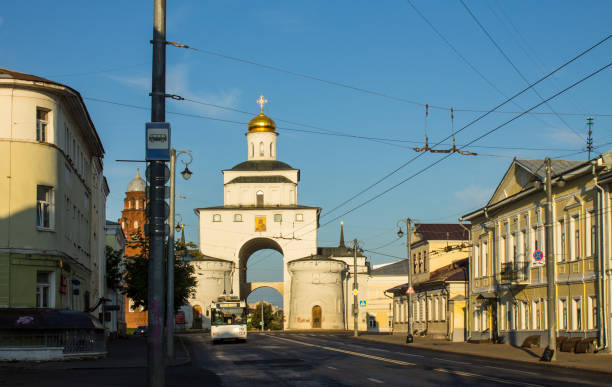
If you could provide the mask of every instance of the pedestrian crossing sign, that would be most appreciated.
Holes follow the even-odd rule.
[[[359,306],[362,307],[366,307],[366,300],[360,300],[359,302]]]
[[[410,285],[406,291],[406,294],[415,294],[414,288],[411,286]]]

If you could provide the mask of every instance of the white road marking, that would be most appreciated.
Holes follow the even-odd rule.
[[[336,370],[338,369],[332,366],[327,366],[328,369]]]
[[[407,366],[414,366],[417,364],[394,359],[393,359],[362,353],[345,350],[338,348],[331,347],[315,344],[300,341],[292,339],[277,337],[271,335],[267,337],[282,340],[306,346],[324,349],[330,351],[338,352],[360,357],[362,357],[389,363]],[[534,387],[539,387],[539,385],[497,378],[473,373],[454,370],[450,370],[442,368],[434,368],[433,371],[457,375],[461,376],[478,378],[504,384],[518,385]]]
[[[372,382],[380,384],[384,383],[383,381],[373,378],[368,378],[368,380],[372,381]]]
[[[468,362],[457,361],[451,360],[440,358],[434,357],[433,359],[449,362],[461,364],[472,364]]]
[[[540,375],[539,373],[524,371],[514,369],[498,367],[494,366],[487,365],[484,367],[490,368],[502,370],[509,372],[516,372],[533,375]]]

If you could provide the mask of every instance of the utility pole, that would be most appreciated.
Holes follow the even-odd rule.
[[[164,161],[152,161],[149,163],[150,177],[149,229],[150,245],[148,272],[148,323],[147,350],[148,382],[149,386],[161,387],[165,385],[165,370],[163,344],[163,315],[165,307],[164,292],[164,234],[165,180],[164,176],[166,165]],[[166,0],[154,0],[153,62],[152,71],[152,101],[151,122],[165,122],[165,70],[166,22]]]
[[[413,264],[411,258],[411,242],[412,224],[410,218],[407,218],[406,220],[408,228],[407,235],[407,260],[409,267],[408,271],[409,275],[408,276],[409,290],[413,288]],[[412,324],[412,293],[410,290],[407,295],[408,307],[408,329],[406,341],[408,343],[413,343],[413,338],[412,331],[413,333]]]
[[[591,160],[591,153],[593,149],[592,128],[593,122],[593,118],[588,116],[587,120],[588,132],[586,148],[588,152],[588,160]]]
[[[262,299],[261,304],[261,324],[260,322],[261,329],[262,334],[264,330],[264,304]]]
[[[354,323],[354,337],[358,337],[358,293],[357,270],[357,255],[358,243],[357,239],[353,239],[354,262],[354,266],[353,287],[354,301],[353,305]]]
[[[547,201],[546,222],[545,226],[546,234],[546,262],[548,310],[548,345],[541,359],[547,361],[552,361],[556,360],[556,309],[555,268],[556,263],[554,255],[553,220],[552,183],[552,173],[551,160],[548,156],[545,161],[546,167],[546,189]]]
[[[411,258],[411,245],[412,223],[410,218],[398,220],[398,233],[397,231],[398,238],[402,238],[404,234],[401,228],[401,223],[405,223],[407,228],[407,238],[406,242],[407,250],[408,276],[408,283],[409,287],[407,290],[408,325],[407,330],[406,343],[412,343],[414,340],[412,332],[412,299],[413,285],[412,281],[413,273],[413,264]]]

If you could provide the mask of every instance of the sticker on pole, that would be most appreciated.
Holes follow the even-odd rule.
[[[414,288],[411,286],[410,285],[406,291],[406,294],[415,294]]]
[[[544,255],[542,251],[540,250],[535,250],[533,254],[533,266],[543,266],[545,263]]]
[[[358,294],[358,290],[357,289],[353,289],[353,294],[356,295]]]
[[[171,134],[170,123],[164,122],[148,122],[146,125],[146,161],[170,161],[171,138]]]

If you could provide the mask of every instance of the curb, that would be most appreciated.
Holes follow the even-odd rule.
[[[576,365],[568,364],[551,363],[547,362],[535,361],[516,359],[510,359],[510,358],[492,355],[488,356],[479,354],[473,354],[468,352],[447,350],[443,348],[433,348],[412,343],[413,344],[397,343],[378,340],[360,336],[358,337],[351,337],[354,339],[395,345],[402,347],[409,347],[411,346],[420,349],[434,351],[436,352],[449,353],[460,355],[465,355],[483,359],[489,359],[502,360],[510,362],[514,362],[524,364],[529,364],[549,368],[559,368],[595,372],[612,375],[612,370],[605,370],[581,367]],[[610,356],[610,367],[612,367],[612,356]]]

